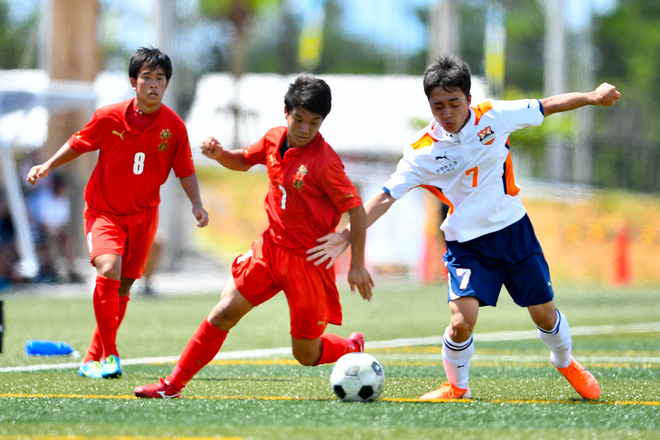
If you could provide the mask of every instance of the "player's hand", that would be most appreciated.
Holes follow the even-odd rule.
[[[306,261],[313,261],[316,260],[313,265],[317,266],[329,260],[326,268],[330,268],[336,260],[348,247],[350,243],[348,237],[346,237],[341,233],[330,233],[316,240],[321,244],[306,251],[309,256]]]
[[[33,185],[37,183],[37,181],[45,177],[49,174],[49,170],[42,164],[38,165],[32,167],[29,172],[26,179],[29,183]]]
[[[197,227],[200,228],[207,226],[209,221],[209,216],[207,211],[201,206],[193,206],[193,208],[192,212],[198,222]]]
[[[200,149],[202,154],[207,157],[214,160],[218,160],[222,155],[224,151],[222,145],[218,140],[213,137],[209,137],[201,143]]]
[[[352,293],[355,293],[356,286],[362,297],[362,298],[370,302],[372,298],[372,290],[375,286],[370,274],[364,266],[351,267],[348,274],[348,280]]]
[[[611,106],[615,104],[615,101],[621,97],[621,93],[616,90],[616,87],[608,83],[602,83],[594,92],[596,96],[596,105],[607,106]]]

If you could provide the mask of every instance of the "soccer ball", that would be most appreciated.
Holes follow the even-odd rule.
[[[343,401],[370,402],[377,399],[383,389],[385,377],[383,369],[380,363],[372,356],[368,354],[360,352],[345,354],[336,363],[332,371],[330,378],[330,384],[335,394]]]

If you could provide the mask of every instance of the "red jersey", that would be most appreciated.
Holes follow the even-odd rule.
[[[277,127],[272,129],[259,141],[243,150],[244,159],[249,165],[262,164],[266,165],[270,181],[265,201],[265,208],[269,221],[269,232],[275,243],[297,254],[305,256],[308,249],[317,245],[316,239],[334,231],[343,213],[363,203],[357,190],[346,175],[342,161],[333,149],[327,144],[319,132],[314,140],[304,147],[289,148],[282,157],[279,150],[287,135],[287,127]]]
[[[160,202],[159,188],[167,179],[172,168],[178,178],[188,177],[195,172],[187,131],[185,125],[178,115],[165,105],[161,105],[159,113],[148,127],[142,132],[137,131],[129,126],[126,120],[127,111],[132,111],[133,99],[98,109],[94,114],[90,122],[81,130],[69,138],[68,143],[71,148],[80,154],[91,151],[99,150],[98,162],[85,189],[84,197],[89,207],[96,210],[118,214],[130,214],[158,206]]]

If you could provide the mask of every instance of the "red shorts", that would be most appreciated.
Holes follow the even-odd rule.
[[[236,258],[232,266],[232,273],[237,290],[253,305],[257,306],[265,302],[283,290],[287,298],[290,310],[291,336],[297,339],[315,339],[323,334],[328,324],[342,325],[342,312],[335,280],[334,268],[326,269],[324,265],[315,266],[304,257],[290,253],[271,242],[266,231],[252,243],[250,251]]]
[[[135,214],[119,215],[95,210],[86,206],[84,213],[86,239],[92,265],[96,256],[111,254],[120,255],[122,259],[121,276],[133,279],[141,278],[144,273],[146,265],[157,230],[158,222],[158,207],[150,209]]]

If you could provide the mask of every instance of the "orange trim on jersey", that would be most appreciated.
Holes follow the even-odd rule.
[[[449,206],[447,217],[452,214],[454,209],[453,203],[448,199],[440,189],[434,186],[428,185],[419,185],[419,187],[426,189],[444,203]]]
[[[516,196],[520,192],[520,188],[516,184],[513,170],[513,166],[511,154],[510,149],[504,164],[504,170],[503,179],[505,187],[505,192],[507,195]],[[507,138],[507,149],[509,146],[509,141]]]
[[[431,146],[436,141],[428,132],[417,141],[410,145],[416,150]]]
[[[487,101],[477,105],[476,107],[472,107],[472,108],[475,113],[475,125],[479,125],[478,124],[482,116],[493,108],[491,103],[489,102],[491,101]]]

